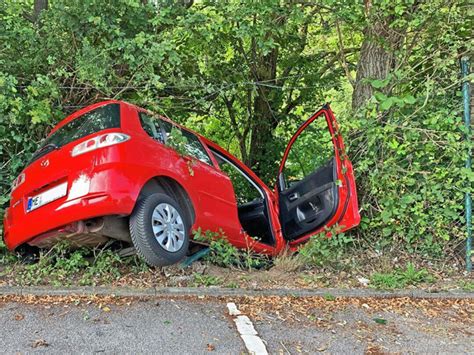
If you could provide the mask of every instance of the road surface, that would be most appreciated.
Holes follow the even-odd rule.
[[[80,299],[73,301],[54,300],[27,302],[3,300],[0,304],[0,352],[13,354],[38,352],[51,353],[133,353],[188,354],[238,354],[249,353],[248,344],[244,342],[235,321],[240,315],[229,315],[228,303],[232,301],[243,316],[247,315],[268,353],[277,354],[324,353],[330,354],[431,353],[444,353],[448,354],[473,353],[474,336],[473,303],[448,305],[452,310],[440,313],[438,307],[431,312],[428,304],[421,312],[416,304],[402,307],[386,305],[387,310],[374,308],[378,301],[331,306],[331,299],[316,302],[310,301],[300,304],[296,301],[282,307],[279,298],[268,298],[269,306],[261,306],[266,300],[217,298],[178,297],[141,300],[133,299],[121,302]]]

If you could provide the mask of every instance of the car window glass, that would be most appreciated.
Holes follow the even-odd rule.
[[[151,116],[143,112],[139,113],[140,120],[142,127],[147,133],[150,136],[155,139],[156,139],[161,142],[164,143],[164,139],[161,128],[159,123],[159,119],[155,119]]]
[[[159,120],[162,122],[160,122],[162,126],[166,136],[165,138],[167,141],[169,137],[174,126],[174,125],[169,122],[165,120]]]
[[[77,117],[57,130],[45,139],[40,145],[37,151],[33,156],[28,164],[39,158],[46,150],[47,146],[51,146],[55,148],[59,148],[69,143],[105,129],[116,128],[120,128],[120,105],[115,103],[102,106]]]
[[[214,153],[214,157],[215,156],[220,168],[230,179],[232,183],[236,197],[238,205],[241,205],[258,199],[262,199],[262,196],[258,189],[249,181],[237,167],[226,160],[218,154]]]
[[[91,134],[106,129],[120,127],[120,109],[119,104],[110,104],[96,109],[76,118],[56,131],[43,141],[40,147],[40,149],[48,144],[54,144],[59,147],[63,145]]]
[[[325,116],[322,115],[317,118],[308,126],[304,129],[296,139],[291,147],[286,161],[284,167],[283,172],[288,186],[303,179],[320,168],[326,165],[334,156],[334,147],[331,134],[329,130]]]
[[[209,165],[213,165],[212,164],[211,160],[204,147],[199,140],[197,136],[190,132],[182,129],[174,125],[167,121],[163,120],[161,122],[166,135],[166,144],[172,147],[180,153],[191,156]]]

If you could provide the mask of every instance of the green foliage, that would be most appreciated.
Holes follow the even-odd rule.
[[[14,263],[17,261],[17,257],[13,253],[9,252],[5,245],[3,241],[0,240],[0,265],[6,265]]]
[[[120,268],[126,263],[134,262],[130,260],[123,261],[116,252],[109,250],[101,250],[97,253],[93,250],[83,249],[71,250],[67,242],[62,242],[57,244],[46,253],[41,253],[38,262],[30,265],[21,265],[21,263],[10,265],[4,272],[14,273],[16,282],[21,285],[33,285],[50,284],[56,286],[65,286],[70,285],[76,282],[82,285],[94,285],[99,281],[106,284],[112,282],[121,276]]]
[[[168,138],[167,142],[179,155],[183,156],[187,156],[189,153],[187,147],[187,140],[183,135],[180,129],[173,127]]]
[[[218,277],[210,275],[206,275],[197,273],[194,273],[193,276],[194,279],[193,284],[194,287],[204,286],[206,287],[220,285],[223,281]]]
[[[203,259],[207,261],[219,266],[226,267],[232,266],[249,269],[267,266],[268,262],[267,258],[261,255],[254,253],[250,248],[244,249],[238,249],[229,242],[223,231],[213,232],[208,230],[204,232],[200,229],[193,231],[194,239],[199,242],[209,243],[210,252]]]
[[[200,229],[196,229],[198,230],[193,231],[194,239],[199,242],[209,243],[210,252],[205,256],[205,260],[217,265],[227,267],[225,266],[236,265],[239,263],[239,250],[229,243],[225,236],[223,232],[212,232],[208,230],[204,232]]]
[[[323,233],[314,236],[298,250],[298,257],[303,259],[303,264],[310,266],[327,267],[334,267],[338,265],[350,246],[353,242],[353,238],[348,236],[343,233],[336,233],[332,232],[330,237]]]
[[[379,273],[377,272],[371,275],[370,279],[370,283],[371,287],[382,289],[388,289],[403,288],[409,286],[415,286],[421,283],[430,282],[434,282],[435,278],[425,269],[416,269],[413,263],[408,263],[405,269],[396,269],[392,272],[386,273]]]
[[[459,285],[462,290],[470,292],[474,292],[474,281],[468,281],[464,280],[460,282],[459,281]]]
[[[184,135],[183,135],[181,130],[173,127],[168,138],[167,144],[168,144],[182,157],[189,156],[189,145],[188,141]],[[193,168],[194,162],[193,160],[187,160],[187,165],[190,176],[194,176],[194,172]]]
[[[362,224],[351,236],[380,251],[401,248],[430,257],[447,257],[464,239],[463,194],[473,189],[474,173],[462,167],[470,143],[465,143],[459,92],[459,56],[472,53],[472,22],[466,15],[467,1],[446,1],[414,2],[408,0],[374,1],[368,15],[362,3],[325,0],[319,2],[235,1],[199,1],[188,8],[172,2],[129,0],[52,1],[35,24],[24,15],[32,11],[32,1],[0,1],[0,211],[9,198],[10,185],[51,127],[68,114],[88,104],[107,98],[122,99],[148,108],[194,128],[228,149],[254,168],[265,181],[273,185],[281,155],[288,140],[299,125],[326,101],[330,101],[338,119],[349,156],[355,167]],[[393,66],[385,78],[368,78],[367,83],[375,92],[366,106],[355,112],[350,106],[354,80],[367,27],[378,20],[386,21],[391,31],[403,34],[404,40],[393,51]],[[323,156],[326,150],[318,151],[310,141],[302,145],[301,161],[310,162]],[[382,41],[381,46],[392,48]]]

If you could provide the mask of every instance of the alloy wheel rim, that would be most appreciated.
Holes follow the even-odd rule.
[[[185,232],[183,220],[178,211],[171,205],[167,203],[160,203],[155,208],[152,215],[152,227],[154,235],[158,243],[168,252],[178,252],[182,247],[185,240]]]

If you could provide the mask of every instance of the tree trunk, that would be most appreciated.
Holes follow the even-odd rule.
[[[34,22],[37,22],[42,11],[48,9],[48,0],[35,0],[34,3],[34,7],[33,16]]]
[[[363,106],[373,94],[373,87],[366,81],[375,79],[382,80],[386,79],[389,73],[395,65],[396,60],[395,55],[395,51],[401,46],[404,36],[403,34],[390,28],[393,18],[389,17],[382,17],[379,13],[369,17],[368,20],[369,25],[364,29],[364,39],[361,48],[359,61],[357,65],[357,72],[352,99],[352,108],[356,110]],[[369,13],[371,5],[367,1],[366,6],[366,12]],[[388,86],[380,90],[386,93],[388,90]]]
[[[251,137],[248,158],[246,164],[253,168],[256,173],[261,177],[266,180],[265,172],[268,175],[274,164],[275,149],[272,149],[273,133],[277,126],[279,121],[276,111],[271,106],[273,101],[274,89],[266,86],[259,85],[257,88],[257,94],[254,100],[253,109],[254,116],[251,125]],[[273,84],[276,77],[278,50],[274,49],[268,54],[257,59],[258,62],[254,70],[254,75],[257,81]]]

